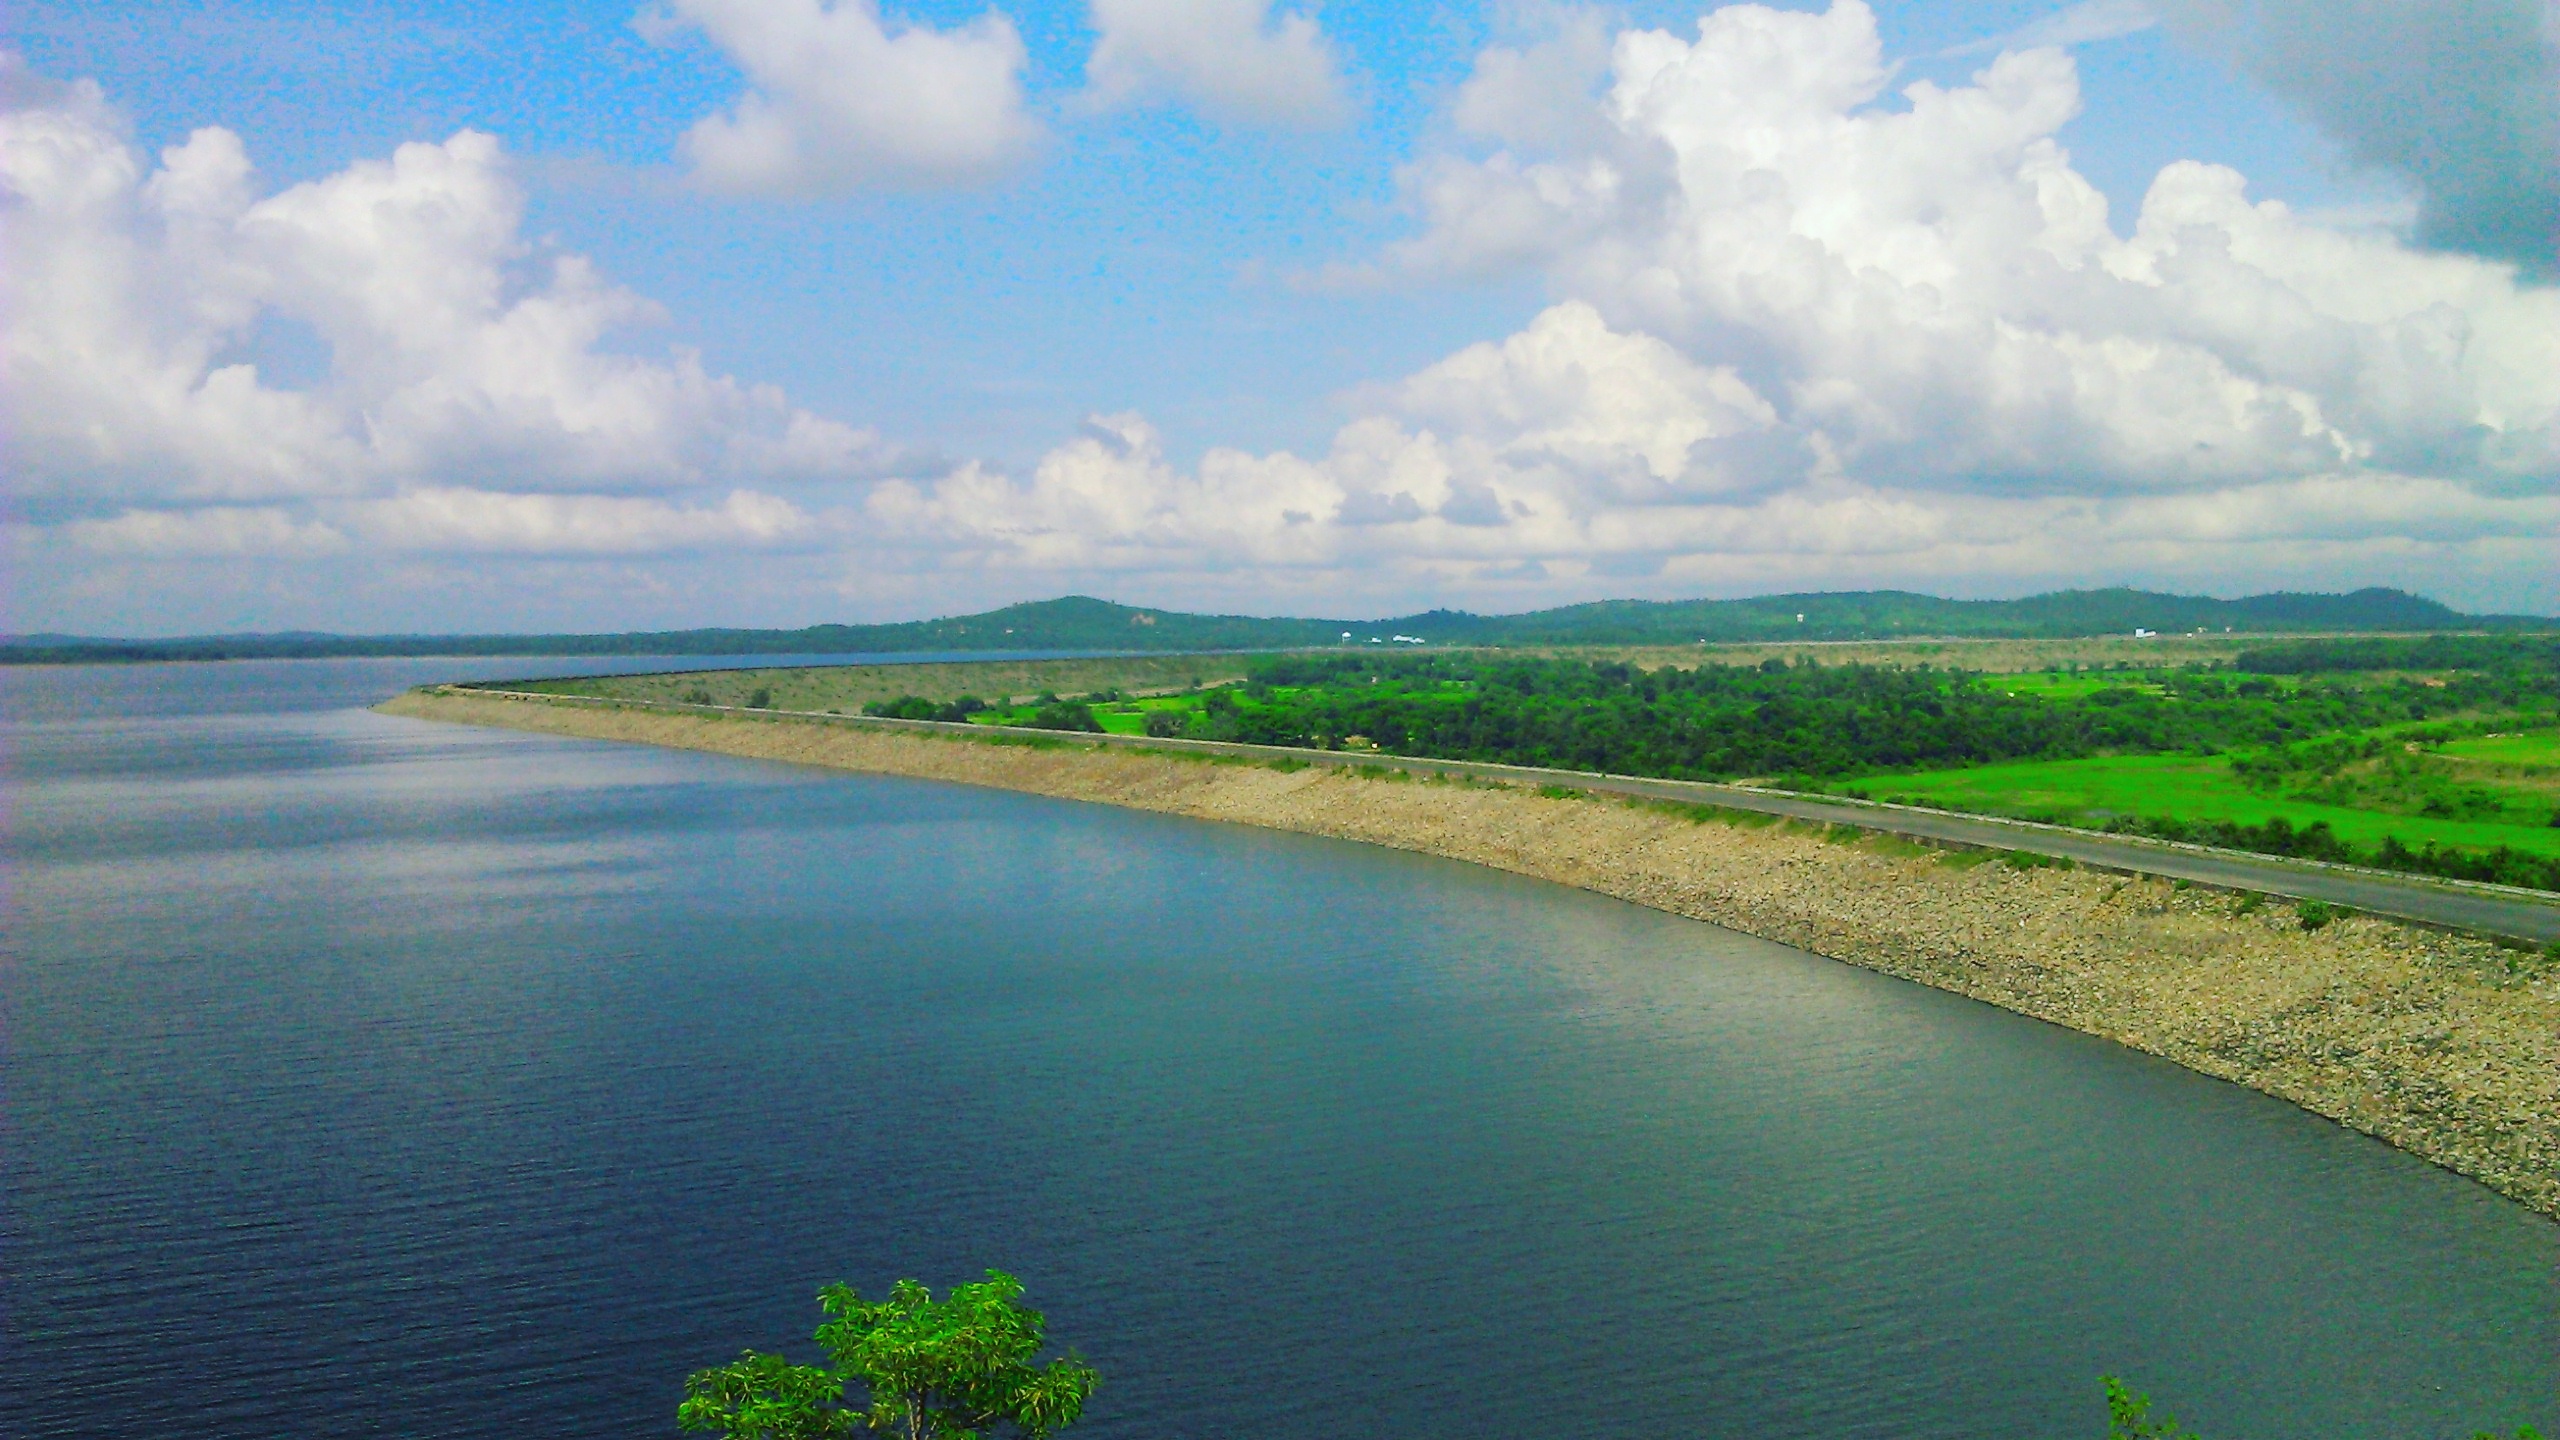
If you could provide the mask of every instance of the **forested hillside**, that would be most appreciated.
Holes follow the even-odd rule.
[[[579,634],[354,636],[305,633],[140,640],[30,635],[0,642],[0,663],[61,663],[392,655],[824,655],[1016,652],[1156,652],[1293,649],[1409,637],[1434,645],[1554,646],[1889,639],[1934,636],[1977,638],[2075,637],[2134,632],[2408,632],[2560,628],[2560,621],[2530,617],[2473,616],[2401,591],[2371,588],[2347,594],[2269,594],[2233,600],[2110,589],[2058,592],[2015,600],[1961,601],[1897,591],[1787,595],[1738,600],[1608,601],[1504,616],[1442,610],[1379,620],[1304,619],[1200,614],[1128,606],[1083,596],[1026,603],[974,615],[888,624]]]

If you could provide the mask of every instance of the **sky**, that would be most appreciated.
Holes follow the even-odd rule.
[[[1417,0],[657,0],[615,3],[17,3],[0,24],[0,628],[18,632],[547,631],[910,619],[1074,592],[1199,611],[1343,616],[1892,586],[1974,598],[2116,583],[2224,595],[2395,584],[2469,609],[2560,613],[2560,0],[2129,0],[1586,6]]]

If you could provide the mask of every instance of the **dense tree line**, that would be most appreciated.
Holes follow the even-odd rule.
[[[1645,670],[1618,663],[1454,655],[1292,655],[1257,662],[1239,704],[1218,691],[1175,732],[1195,738],[1331,748],[1361,742],[1394,753],[1701,780],[1770,775],[1826,780],[1872,772],[2127,753],[2205,753],[2280,745],[2334,732],[2548,700],[2528,676],[2495,674],[2357,686],[2318,680],[2292,687],[2265,678],[2216,672],[2170,674],[2063,698],[2011,691],[1959,672],[1771,660],[1758,665]]]

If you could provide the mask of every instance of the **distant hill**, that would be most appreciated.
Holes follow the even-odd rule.
[[[141,640],[45,635],[0,639],[0,664],[354,656],[879,654],[988,651],[1181,651],[1283,649],[1409,635],[1437,644],[1500,645],[1665,644],[1791,640],[1821,641],[1938,636],[1975,638],[2074,637],[2147,630],[2270,633],[2556,629],[2560,622],[2538,617],[2468,615],[2399,590],[2373,588],[2342,594],[2278,593],[2228,600],[2119,589],[2064,591],[2007,601],[1959,601],[1900,591],[1802,594],[1719,601],[1605,601],[1500,617],[1445,610],[1371,621],[1200,615],[1073,597],[1019,604],[976,615],[889,624],[544,635],[346,636],[305,632]]]
[[[2231,600],[2116,589],[2058,592],[2006,601],[1960,601],[1901,591],[1800,594],[1727,601],[1646,602],[1613,600],[1499,618],[1438,611],[1389,623],[1438,641],[1509,644],[1604,644],[1876,639],[1919,636],[1998,638],[2090,636],[2146,629],[2162,632],[2432,631],[2533,625],[2521,617],[2474,617],[2402,591],[2374,588],[2346,594],[2271,594]]]

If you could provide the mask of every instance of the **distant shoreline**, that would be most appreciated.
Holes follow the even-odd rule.
[[[1787,823],[1701,823],[1697,811],[1598,796],[1553,797],[1525,788],[1129,753],[1073,743],[1010,744],[859,728],[410,692],[378,707],[388,714],[952,781],[1388,845],[1583,888],[1794,946],[2109,1039],[2291,1102],[2469,1177],[2541,1213],[2560,1219],[2560,977],[2483,941],[2360,916],[2308,932],[2281,906],[2240,913],[2232,895],[2084,872],[2014,869],[1995,860]]]

